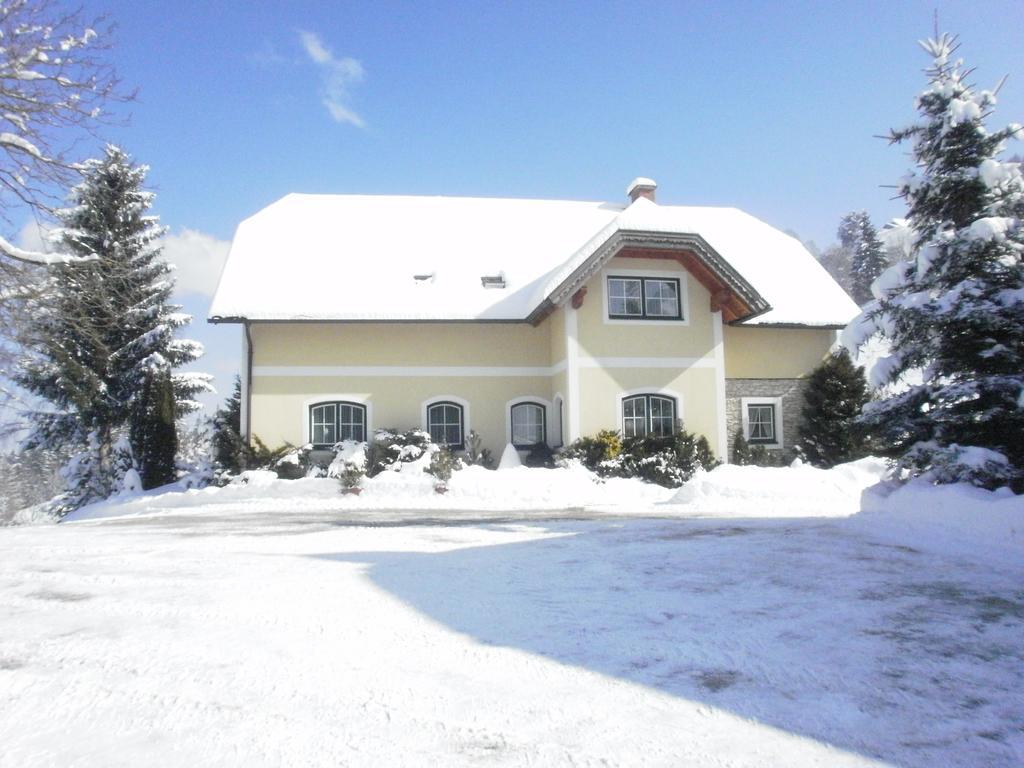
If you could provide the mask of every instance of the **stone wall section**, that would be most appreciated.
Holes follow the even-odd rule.
[[[736,434],[742,427],[741,398],[748,397],[782,397],[783,450],[788,460],[795,456],[793,448],[797,438],[806,380],[802,379],[726,379],[726,416],[730,462],[732,458],[732,444]]]

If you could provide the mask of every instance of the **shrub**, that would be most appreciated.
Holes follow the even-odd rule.
[[[342,469],[337,475],[343,489],[352,489],[358,487],[362,478],[366,473],[364,467],[350,460],[343,461]]]
[[[622,441],[617,431],[611,430],[602,430],[593,437],[583,437],[578,439],[564,449],[560,455],[559,459],[575,459],[580,461],[590,470],[597,471],[602,462],[613,460],[622,452]]]
[[[482,440],[476,431],[471,430],[467,437],[465,463],[471,466],[481,466],[488,469],[493,469],[495,464],[493,457],[490,450],[482,447]]]
[[[366,475],[367,457],[367,451],[368,447],[366,443],[348,440],[333,445],[334,458],[324,472],[327,477],[337,478],[340,482],[343,490],[348,489],[358,488],[361,480]]]
[[[447,484],[450,480],[453,472],[462,468],[462,462],[446,447],[442,446],[433,452],[429,466],[424,470],[435,477],[438,481],[435,485],[435,489],[442,492],[447,490]]]
[[[433,445],[428,433],[420,429],[408,430],[404,432],[384,429],[375,431],[374,440],[367,449],[366,476],[373,477],[387,469],[395,468],[397,464],[409,463],[417,460],[430,451]]]
[[[787,463],[782,451],[771,451],[763,445],[750,445],[743,435],[741,430],[737,430],[733,442],[733,448],[732,463],[741,466],[782,467]]]
[[[241,434],[241,378],[235,375],[233,393],[216,412],[212,420],[213,432],[211,440],[213,455],[219,475],[224,476],[237,474],[246,468],[251,459],[251,451]]]
[[[618,456],[600,463],[597,470],[600,475],[630,478],[635,477],[669,488],[679,487],[693,476],[698,469],[711,470],[720,463],[715,457],[705,437],[682,431],[670,437],[646,436],[626,439]]]
[[[286,452],[268,467],[276,472],[280,479],[292,480],[304,478],[309,474],[311,467],[310,455],[312,451],[312,445],[308,444],[298,448],[286,444]]]
[[[858,419],[869,395],[863,368],[856,366],[844,348],[827,358],[808,378],[804,396],[798,442],[798,449],[801,456],[814,466],[824,468],[861,458],[868,454],[867,437]]]
[[[529,447],[529,452],[524,461],[524,465],[528,467],[541,468],[553,468],[555,464],[554,454],[551,448],[545,443],[537,443]]]

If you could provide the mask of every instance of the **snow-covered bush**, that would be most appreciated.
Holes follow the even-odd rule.
[[[288,480],[306,478],[312,470],[315,475],[316,471],[312,464],[310,456],[313,449],[312,444],[307,444],[297,448],[288,445],[288,450],[269,467],[277,472],[279,478]]]
[[[417,428],[401,432],[385,429],[375,430],[374,440],[368,447],[366,464],[367,476],[373,477],[387,470],[400,471],[402,464],[414,462],[426,454],[436,452],[437,446],[432,443],[429,433]]]
[[[596,472],[601,463],[615,458],[622,452],[622,441],[618,432],[613,430],[602,430],[593,437],[581,437],[565,448],[559,455],[559,461],[579,460],[588,469]]]
[[[339,479],[343,492],[349,492],[360,487],[361,480],[366,475],[367,457],[367,446],[366,442],[344,441],[334,446],[334,459],[325,471],[327,477]]]
[[[559,466],[567,466],[576,461],[603,477],[638,478],[667,487],[679,487],[699,469],[710,470],[719,464],[704,436],[698,437],[684,431],[669,437],[650,436],[621,439],[617,431],[603,430],[595,436],[580,438],[565,449],[559,456]]]
[[[600,475],[628,478],[639,478],[669,488],[679,487],[688,480],[699,470],[711,470],[720,463],[714,456],[705,437],[698,437],[683,431],[669,437],[650,436],[629,438],[623,441],[621,453],[614,458],[603,461],[598,465],[597,471]]]
[[[442,493],[447,491],[448,485],[454,471],[462,469],[462,462],[446,447],[442,446],[431,454],[430,465],[424,470],[436,478],[435,490]]]

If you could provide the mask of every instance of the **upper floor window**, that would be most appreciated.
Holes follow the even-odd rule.
[[[633,319],[682,320],[680,293],[680,282],[679,278],[610,276],[607,280],[609,318],[615,319]]]
[[[453,402],[443,401],[429,405],[426,410],[427,422],[427,429],[433,443],[455,449],[461,449],[464,444],[464,412],[462,406]]]
[[[341,401],[314,404],[310,408],[310,441],[316,448],[326,448],[346,440],[361,442],[366,441],[366,407],[360,404]]]
[[[512,443],[518,447],[530,446],[545,442],[546,434],[545,409],[543,405],[532,402],[524,402],[511,406],[511,421]]]
[[[623,425],[622,429],[624,437],[658,436],[663,437],[671,436],[675,432],[676,412],[676,401],[672,398],[663,396],[646,394],[627,397],[622,400]]]

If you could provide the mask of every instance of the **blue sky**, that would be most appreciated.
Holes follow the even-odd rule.
[[[960,34],[964,59],[977,68],[975,82],[988,88],[1008,73],[994,124],[1024,120],[1023,2],[920,2],[496,3],[186,2],[166,4],[113,0],[86,4],[86,13],[106,13],[119,25],[110,55],[126,85],[139,88],[128,126],[106,132],[150,168],[157,212],[171,229],[189,292],[182,299],[197,318],[190,334],[208,345],[202,368],[216,374],[223,394],[240,363],[238,329],[204,323],[218,260],[239,221],[289,192],[429,194],[619,200],[632,177],[649,175],[659,181],[659,203],[733,205],[822,246],[833,242],[838,218],[851,209],[866,208],[879,226],[904,210],[886,186],[909,167],[905,151],[874,137],[913,118],[913,97],[923,87],[926,58],[915,42],[931,33],[936,7],[941,29]]]

